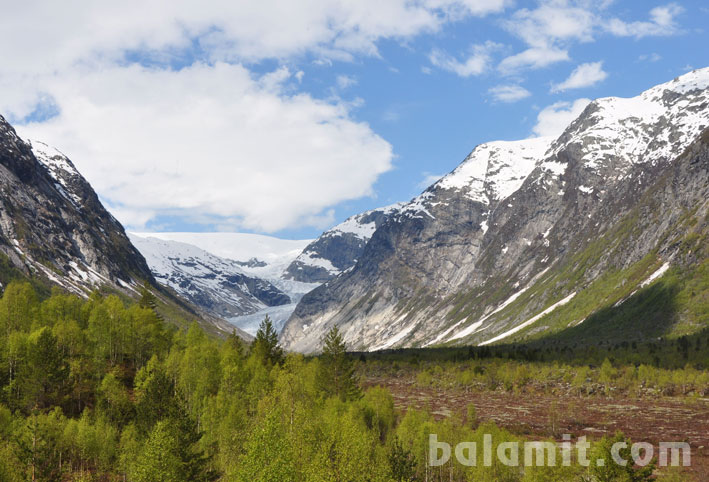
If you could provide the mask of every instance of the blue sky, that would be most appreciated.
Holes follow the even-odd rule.
[[[22,136],[46,141],[66,153],[94,186],[106,204],[129,229],[163,231],[250,231],[290,238],[309,238],[354,213],[414,197],[434,178],[453,169],[478,143],[500,139],[518,139],[541,134],[555,135],[590,99],[607,96],[631,96],[692,69],[709,66],[709,11],[704,2],[605,1],[405,0],[347,2],[324,0],[273,2],[225,2],[202,8],[190,2],[134,2],[104,8],[88,2],[80,12],[64,12],[50,2],[22,2],[0,20],[0,30],[18,47],[0,55],[0,112],[14,122]]]

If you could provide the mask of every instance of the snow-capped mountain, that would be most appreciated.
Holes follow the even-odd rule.
[[[551,334],[580,324],[604,303],[620,303],[663,267],[696,261],[705,251],[693,247],[690,258],[680,256],[684,238],[706,240],[709,191],[708,184],[709,69],[701,69],[655,87],[631,99],[609,98],[594,100],[558,139],[529,139],[513,142],[493,142],[477,146],[458,168],[394,213],[375,231],[353,269],[342,273],[304,297],[280,336],[287,349],[308,352],[318,350],[321,335],[337,324],[350,348],[367,350],[448,343],[488,344]],[[606,286],[611,273],[623,273],[622,285]],[[655,335],[650,329],[638,332],[638,337]],[[603,335],[612,336],[615,326]]]
[[[222,333],[232,332],[233,327],[224,320],[208,314],[157,284],[144,258],[129,240],[121,224],[106,210],[89,184],[63,153],[39,141],[23,141],[5,119],[0,115],[0,255],[5,259],[0,270],[0,289],[10,280],[19,278],[32,279],[40,285],[55,285],[86,298],[96,288],[107,288],[135,298],[140,295],[140,287],[146,282],[152,284],[159,303],[158,309],[167,321],[178,323],[196,319],[211,333]],[[237,330],[238,335],[249,338],[247,334]]]
[[[324,233],[305,247],[302,253],[287,267],[284,278],[309,283],[322,283],[353,267],[375,230],[403,206],[403,202],[389,206],[372,210],[352,216]]]
[[[171,287],[195,304],[212,313],[227,318],[229,322],[250,334],[255,334],[261,321],[268,314],[276,329],[280,330],[304,294],[317,287],[320,283],[308,283],[284,278],[284,271],[312,240],[288,240],[262,235],[247,233],[187,233],[166,232],[162,233],[130,233],[131,239],[144,256],[158,281]]]
[[[249,274],[260,278],[269,280],[281,278],[284,271],[313,239],[297,240],[282,239],[266,235],[247,233],[205,232],[192,233],[188,232],[162,232],[160,233],[133,233],[138,236],[145,237],[151,237],[168,241],[175,241],[192,245],[218,257],[234,261]]]
[[[108,285],[134,293],[136,284],[154,280],[143,258],[131,244],[119,222],[103,207],[94,191],[64,154],[40,142],[26,142],[19,138],[13,128],[0,115],[0,249],[12,267],[27,276],[38,276],[82,296],[102,285]]]
[[[152,237],[144,237],[129,233],[129,238],[146,259],[154,276],[159,282],[172,288],[180,295],[201,307],[220,317],[229,318],[254,313],[267,307],[285,305],[291,303],[290,297],[267,281],[246,274],[242,268],[241,263],[216,256],[192,245],[175,241],[168,241]]]

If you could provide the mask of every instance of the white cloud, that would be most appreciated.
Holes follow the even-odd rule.
[[[534,69],[539,69],[558,62],[570,60],[567,50],[550,47],[532,47],[520,53],[504,58],[499,66],[500,71],[504,73],[513,73],[521,69],[529,68]]]
[[[526,89],[518,85],[500,85],[489,89],[488,93],[492,96],[494,100],[508,103],[515,102],[528,97],[532,94]]]
[[[332,60],[352,60],[357,56],[378,56],[377,42],[386,39],[403,42],[421,33],[439,31],[447,22],[502,11],[509,0],[305,0],[294,2],[280,0],[195,2],[188,0],[127,0],[119,2],[76,0],[70,8],[60,2],[28,0],[14,3],[0,14],[0,39],[13,48],[4,49],[0,66],[0,111],[12,119],[23,119],[42,105],[55,104],[61,114],[47,122],[30,124],[20,129],[24,134],[45,140],[66,151],[123,221],[138,227],[158,215],[188,216],[197,222],[225,224],[269,231],[299,224],[319,224],[332,219],[331,206],[346,199],[370,195],[377,176],[390,168],[393,149],[364,123],[353,120],[349,112],[358,101],[348,104],[334,97],[324,102],[298,90],[305,73],[278,69],[266,76],[253,76],[244,65],[266,59],[294,66],[299,59],[332,66]],[[352,83],[342,77],[336,81],[342,89]]]
[[[353,86],[357,84],[357,79],[351,76],[343,75],[338,75],[336,79],[337,86],[342,90],[346,89]]]
[[[507,20],[503,24],[508,31],[522,39],[529,46],[526,50],[508,57],[501,62],[499,68],[504,73],[513,73],[519,70],[528,68],[537,69],[559,62],[569,60],[568,51],[566,45],[573,41],[593,41],[593,31],[595,16],[593,12],[583,7],[572,5],[562,0],[546,0],[534,9],[523,8],[514,13],[511,19]]]
[[[650,21],[645,21],[625,22],[617,18],[610,19],[604,26],[611,33],[618,36],[631,36],[636,38],[640,38],[648,36],[667,36],[677,34],[680,30],[675,18],[685,10],[682,7],[674,3],[654,8],[650,11]]]
[[[538,136],[559,136],[572,121],[577,118],[590,102],[590,100],[585,98],[576,99],[573,103],[567,102],[558,102],[544,108],[538,115],[536,124],[533,128],[533,133]]]
[[[20,72],[52,71],[59,67],[96,58],[121,58],[126,49],[148,50],[159,56],[165,53],[165,49],[188,47],[193,39],[209,52],[213,60],[257,60],[265,58],[283,58],[309,51],[328,53],[338,57],[353,54],[377,54],[376,41],[385,38],[407,38],[426,31],[435,31],[451,18],[458,19],[468,15],[484,15],[502,10],[507,2],[503,0],[360,0],[304,0],[296,2],[279,0],[194,2],[189,0],[126,0],[119,2],[102,2],[79,0],[70,8],[61,2],[26,0],[4,9],[0,22],[0,34],[7,44],[14,47],[3,52],[3,68],[10,66]]]
[[[526,50],[507,57],[500,63],[499,70],[505,74],[513,74],[520,70],[541,68],[562,61],[569,60],[568,50],[575,42],[593,42],[599,33],[605,32],[618,36],[631,36],[636,37],[673,35],[680,31],[675,18],[684,10],[675,3],[654,8],[650,12],[650,21],[642,21],[626,22],[617,18],[608,18],[607,7],[613,2],[608,0],[603,2],[588,0],[541,0],[535,9],[521,8],[502,24],[510,33],[520,38],[526,45]]]
[[[584,41],[589,41],[593,39],[593,31],[595,16],[591,11],[584,8],[569,5],[569,2],[553,0],[543,2],[534,10],[524,8],[517,11],[505,24],[506,28],[512,33],[520,37],[530,46],[540,46],[552,44],[556,41],[574,39]]]
[[[346,104],[321,101],[304,94],[287,94],[291,74],[285,68],[257,78],[242,66],[218,63],[213,66],[198,64],[175,72],[134,66],[84,71],[54,77],[48,91],[60,108],[60,115],[48,121],[18,127],[22,136],[46,141],[66,152],[124,223],[136,228],[158,215],[180,216],[201,223],[218,223],[256,230],[273,231],[302,224],[322,224],[327,208],[342,201],[374,194],[371,187],[379,175],[391,168],[392,148],[364,123],[352,120]]]
[[[488,69],[491,59],[491,53],[495,50],[500,48],[500,45],[489,41],[484,44],[473,45],[471,48],[471,55],[462,61],[453,57],[439,49],[435,49],[430,53],[429,58],[430,62],[435,66],[454,73],[462,77],[468,77],[482,74]]]
[[[592,86],[606,79],[608,75],[603,69],[603,62],[586,63],[582,64],[575,68],[567,79],[560,83],[555,85],[551,89],[551,93],[561,92],[572,89],[588,87]]]

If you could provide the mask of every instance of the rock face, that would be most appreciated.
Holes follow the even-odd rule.
[[[200,307],[217,316],[228,318],[251,314],[268,307],[285,305],[291,302],[291,298],[268,281],[246,274],[243,270],[243,266],[258,267],[265,263],[259,262],[249,262],[245,263],[221,258],[189,244],[130,234],[130,239],[145,257],[155,277],[159,282],[172,288],[183,297]]]
[[[376,230],[354,266],[305,296],[284,328],[280,341],[287,349],[306,352],[318,351],[320,337],[333,326],[339,327],[350,349],[365,350],[441,344],[481,344],[519,340],[579,324],[600,306],[592,298],[638,287],[664,266],[689,262],[679,254],[684,235],[704,236],[707,228],[707,128],[709,124],[709,68],[689,73],[631,99],[609,98],[594,100],[558,139],[531,139],[515,142],[494,142],[478,146],[458,168],[388,217]],[[604,288],[611,273],[624,274],[623,283],[610,289]],[[565,310],[581,318],[554,322],[554,314]]]
[[[322,283],[353,267],[375,230],[380,226],[394,213],[400,209],[403,204],[394,205],[369,211],[350,217],[342,223],[327,231],[307,246],[303,251],[285,270],[284,278],[306,283]]]
[[[120,223],[104,208],[92,188],[63,154],[39,142],[26,142],[19,138],[10,124],[0,115],[0,250],[12,266],[28,275],[38,275],[75,293],[83,295],[95,287],[106,284],[131,292],[136,284],[146,281],[155,282],[142,255],[133,247]]]

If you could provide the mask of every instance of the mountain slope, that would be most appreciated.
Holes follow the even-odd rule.
[[[310,243],[296,259],[286,268],[284,278],[309,283],[322,283],[350,268],[355,264],[375,230],[403,205],[401,203],[369,211],[351,217],[331,229],[326,231],[317,239]]]
[[[157,249],[153,256],[146,254],[152,268],[166,275],[174,270],[182,273],[174,280],[182,284],[196,303],[210,310],[220,306],[235,314],[227,317],[230,323],[250,334],[255,334],[261,321],[268,314],[278,332],[290,316],[303,295],[320,284],[285,279],[284,271],[312,240],[286,240],[268,236],[248,233],[133,233],[139,237],[180,243],[192,247],[180,255],[170,254],[171,243],[162,247],[152,246]],[[246,277],[266,283],[269,291],[273,288],[282,294],[269,301],[265,299],[239,309],[225,307],[239,302],[239,295],[234,296],[233,288],[218,287],[219,293],[214,293],[216,278],[230,272],[241,272]],[[199,261],[195,265],[196,271],[179,263],[175,264],[169,258],[181,259],[188,264],[194,263],[188,260],[190,249],[201,251],[191,255]],[[199,279],[205,275],[209,278],[212,267],[215,280]],[[283,294],[290,300],[281,304]],[[247,285],[241,294],[251,290]],[[166,268],[165,263],[172,265]]]
[[[161,288],[156,282],[144,258],[130,242],[121,224],[104,208],[95,192],[64,154],[38,141],[26,142],[21,139],[10,124],[0,115],[0,283],[3,287],[13,279],[28,279],[46,291],[54,285],[84,297],[97,289],[120,293],[134,298],[140,296],[140,288],[146,281],[152,285],[157,299],[157,309],[166,320],[183,327],[197,319],[210,333],[221,334],[231,332],[233,327],[223,320],[208,314],[181,299],[168,289]],[[246,333],[238,332],[243,338],[251,338]]]
[[[129,238],[145,257],[155,277],[159,282],[172,288],[179,294],[193,303],[218,316],[227,318],[251,314],[270,306],[281,306],[291,302],[290,297],[267,281],[247,275],[242,268],[243,263],[218,257],[189,244],[130,234]]]
[[[144,280],[152,280],[152,275],[142,256],[131,244],[119,222],[104,209],[94,191],[63,154],[38,142],[27,143],[20,139],[10,125],[0,116],[0,247],[0,251],[9,258],[12,265],[27,275],[37,274],[73,292],[82,294],[103,284],[108,284],[128,290]]]
[[[610,297],[607,287],[598,286],[617,274],[627,295],[664,264],[681,265],[677,245],[664,243],[689,235],[688,226],[678,224],[683,218],[705,227],[706,187],[700,183],[706,170],[701,154],[681,156],[689,146],[694,153],[706,149],[699,136],[709,125],[709,69],[699,70],[649,90],[632,99],[607,98],[593,101],[559,138],[479,145],[461,166],[406,205],[375,232],[353,270],[343,274],[304,297],[283,331],[281,342],[291,350],[312,351],[318,349],[319,337],[333,325],[338,325],[351,349],[375,349],[448,343],[493,343],[558,330],[582,321],[598,307],[588,301],[588,292]],[[685,164],[700,165],[696,178],[675,178],[683,188],[664,192],[658,183]],[[578,317],[547,327],[545,320],[564,310]],[[668,194],[661,205],[656,203],[660,192]],[[655,206],[656,212],[642,207],[644,202]]]

